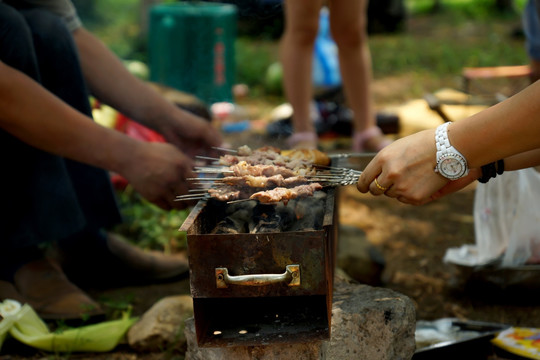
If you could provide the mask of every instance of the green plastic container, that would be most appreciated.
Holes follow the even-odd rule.
[[[209,104],[222,101],[233,102],[232,88],[235,80],[235,63],[234,44],[236,36],[237,22],[237,9],[235,5],[228,4],[192,1],[155,5],[150,9],[149,43],[149,54],[150,80],[175,88],[194,95]]]

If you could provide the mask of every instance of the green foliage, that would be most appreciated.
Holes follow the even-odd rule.
[[[490,17],[498,17],[508,15],[496,8],[496,0],[411,0],[404,0],[408,12],[412,15],[443,13],[447,16],[458,17],[466,17],[472,19],[477,19],[481,18],[486,19]],[[526,0],[513,0],[514,10],[510,12],[517,12],[522,9]]]
[[[125,312],[132,313],[132,306],[135,302],[135,294],[131,293],[118,293],[120,294],[108,295],[110,296],[104,295],[99,298],[99,302],[104,305],[106,309],[106,316],[108,320],[120,319]]]
[[[406,31],[398,34],[386,34],[370,36],[369,40],[372,57],[374,78],[380,78],[391,76],[398,76],[407,74],[417,79],[420,84],[427,78],[439,80],[440,84],[451,81],[459,77],[464,67],[519,65],[529,63],[525,50],[523,37],[512,35],[521,28],[520,13],[502,14],[493,11],[494,0],[442,0],[442,9],[436,13],[425,11],[427,6],[435,2],[431,0],[409,0],[409,17]],[[422,96],[426,90],[420,86],[409,90],[409,97]],[[515,6],[522,6],[520,0]]]
[[[185,232],[180,232],[179,229],[189,213],[189,209],[181,210],[174,210],[166,211],[147,201],[130,187],[124,191],[118,193],[119,204],[124,220],[114,231],[123,235],[129,240],[143,248],[158,250],[162,250],[169,253],[186,248],[186,236]]]
[[[385,76],[394,75],[406,72],[428,72],[435,76],[454,75],[460,74],[462,68],[468,66],[482,66],[519,65],[527,62],[527,56],[523,47],[523,40],[510,38],[507,34],[501,33],[504,29],[489,31],[485,33],[467,34],[467,23],[460,27],[453,27],[441,25],[430,34],[410,36],[410,34],[377,36],[370,39],[370,46],[373,59],[373,66],[376,76]],[[437,31],[442,32],[449,32],[443,37],[433,33]]]
[[[276,40],[264,40],[245,37],[241,37],[236,40],[235,46],[236,66],[236,76],[237,82],[247,84],[255,94],[259,94],[272,93],[265,88],[264,78],[270,65],[278,60],[278,46]]]
[[[146,61],[146,40],[144,35],[141,31],[141,12],[139,0],[116,0],[112,1],[100,0],[91,1],[79,0],[74,0],[74,3],[85,27],[95,34],[111,48],[120,58]]]

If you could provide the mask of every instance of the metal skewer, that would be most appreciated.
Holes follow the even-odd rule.
[[[246,198],[247,199],[242,199],[227,201],[227,204],[231,204],[243,202],[252,201],[258,201],[254,199]]]
[[[194,172],[197,173],[206,173],[210,174],[217,173],[233,173],[233,171],[232,171],[227,168],[217,168],[203,167],[205,168],[200,167],[196,167]]]
[[[176,198],[172,201],[186,201],[201,200],[209,198],[208,196],[198,196],[200,197],[186,198]]]
[[[196,194],[190,194],[178,195],[177,194],[176,199],[181,199],[194,198],[204,196],[202,197],[206,197],[209,195],[205,193],[204,194],[200,194],[194,193]]]
[[[212,147],[212,149],[223,151],[229,152],[238,153],[238,150],[226,148],[220,147]]]
[[[206,160],[219,161],[219,158],[215,158],[203,156],[197,155],[198,156],[194,156],[198,159]]]

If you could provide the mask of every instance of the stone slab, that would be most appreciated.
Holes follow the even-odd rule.
[[[186,360],[276,360],[282,359],[309,360],[342,360],[359,359],[382,360],[403,360],[412,358],[415,350],[415,306],[409,298],[392,290],[359,284],[349,280],[338,272],[335,283],[332,317],[331,336],[330,340],[288,344],[276,344],[256,346],[240,346],[213,348],[199,348],[196,339],[194,318],[186,319],[185,334],[187,345]]]

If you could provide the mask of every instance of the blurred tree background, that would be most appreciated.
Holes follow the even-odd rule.
[[[450,77],[459,74],[464,66],[488,66],[524,64],[528,61],[523,46],[520,18],[525,0],[371,0],[369,17],[370,44],[375,78],[410,73],[422,80],[426,76],[440,78],[443,83]],[[263,81],[270,65],[278,60],[278,40],[282,30],[282,6],[279,0],[259,0],[262,4],[256,7],[257,0],[219,0],[223,2],[233,2],[239,5],[238,34],[236,44],[236,82],[248,84],[255,95],[275,94],[275,89],[265,88],[270,86]],[[93,1],[73,0],[86,27],[95,33],[121,58],[147,62],[147,26],[148,8],[160,0],[97,0]],[[418,95],[420,89],[411,89],[413,96]]]

